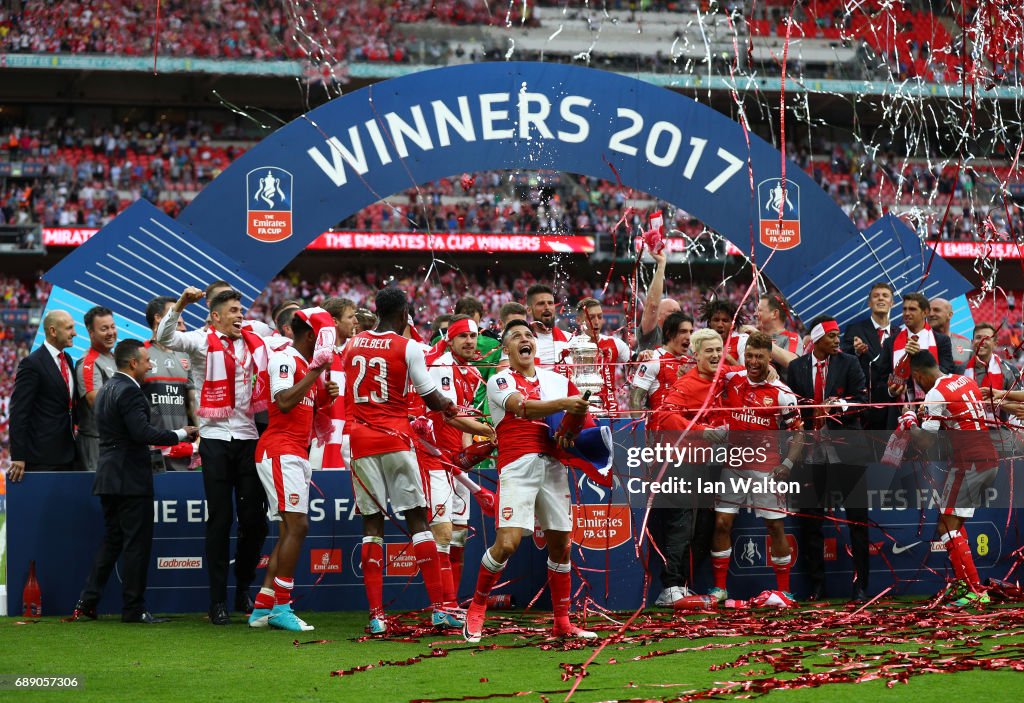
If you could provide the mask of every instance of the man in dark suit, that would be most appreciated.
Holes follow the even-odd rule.
[[[870,368],[880,357],[884,342],[893,337],[898,331],[898,326],[890,322],[890,313],[894,300],[893,289],[889,283],[882,281],[874,283],[869,292],[868,305],[870,312],[869,317],[852,322],[847,327],[841,340],[841,352],[857,356],[868,384],[868,396],[875,397],[872,391],[873,375]],[[863,427],[868,430],[881,430],[886,428],[888,408],[869,408],[863,415]]]
[[[873,367],[875,374],[872,384],[872,403],[887,403],[885,430],[895,430],[901,413],[901,403],[917,403],[923,400],[924,392],[910,379],[909,364],[900,364],[924,348],[932,352],[944,374],[955,373],[955,365],[950,338],[946,335],[932,330],[927,320],[930,309],[930,300],[920,292],[904,294],[902,304],[904,326],[887,339],[878,360]],[[894,371],[900,371],[903,375],[898,374],[894,375]]]
[[[6,477],[13,482],[20,481],[25,471],[60,471],[73,470],[75,461],[74,412],[75,387],[72,361],[64,350],[72,345],[75,335],[75,324],[70,314],[62,310],[52,310],[43,320],[45,343],[22,360],[19,365],[10,402],[10,441],[11,465]]]
[[[119,342],[114,351],[117,372],[101,389],[94,404],[99,432],[99,457],[93,493],[99,496],[104,513],[105,533],[103,541],[74,612],[74,619],[96,618],[96,605],[119,556],[123,554],[123,603],[122,622],[147,623],[161,622],[145,610],[144,595],[153,537],[153,473],[149,445],[170,446],[197,436],[197,427],[187,427],[173,431],[160,429],[150,424],[150,408],[140,387],[151,367],[148,350],[140,340],[129,339]]]
[[[811,352],[792,361],[787,370],[787,383],[803,405],[804,427],[814,432],[809,439],[803,465],[793,471],[793,476],[804,488],[803,499],[798,507],[802,547],[811,584],[809,599],[816,600],[825,597],[824,540],[822,530],[824,512],[821,497],[841,493],[852,550],[855,574],[851,594],[854,601],[867,601],[869,567],[868,516],[864,472],[868,450],[861,427],[862,404],[867,402],[865,378],[857,357],[841,352],[839,328],[834,318],[822,315],[810,323],[812,346]]]

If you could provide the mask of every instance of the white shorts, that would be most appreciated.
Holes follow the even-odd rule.
[[[268,516],[270,520],[281,521],[281,512],[308,513],[309,489],[312,471],[309,461],[305,458],[293,455],[284,455],[272,457],[265,455],[257,464],[257,471],[267,496],[268,504]]]
[[[998,468],[994,467],[989,469],[977,470],[972,466],[968,469],[951,469],[946,479],[941,500],[942,514],[968,519],[973,517],[976,508],[984,504],[986,489],[990,487],[995,480]]]
[[[456,479],[453,481],[454,489],[454,494],[452,498],[452,524],[460,526],[468,526],[470,516],[471,494],[470,489]]]
[[[528,533],[532,533],[536,523],[541,529],[568,532],[572,531],[571,498],[567,470],[557,459],[545,454],[527,454],[501,468],[499,474],[497,527],[517,527]]]
[[[715,499],[715,512],[737,514],[742,506],[748,505],[754,509],[757,517],[768,520],[785,519],[788,506],[787,495],[757,492],[753,488],[758,485],[763,486],[771,474],[765,471],[724,468],[721,473],[719,480],[725,484],[725,492],[716,494]],[[734,487],[741,489],[734,491],[732,480],[740,481],[751,479],[750,490],[743,491],[740,484]]]
[[[357,506],[361,515],[368,516],[383,512],[389,500],[394,511],[399,513],[415,508],[422,508],[427,505],[415,453],[411,449],[359,458],[352,461],[352,477],[354,494]]]
[[[453,506],[455,495],[453,483],[458,483],[453,478],[450,473],[444,470],[429,470],[427,502],[430,526],[453,522]]]

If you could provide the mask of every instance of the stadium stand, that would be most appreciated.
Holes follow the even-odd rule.
[[[270,60],[309,59],[318,64],[341,66],[344,62],[451,64],[485,59],[504,60],[511,48],[519,59],[579,60],[609,68],[663,72],[692,68],[710,54],[716,72],[755,70],[760,74],[777,75],[781,69],[778,58],[787,39],[793,44],[791,67],[818,77],[869,78],[877,74],[952,83],[964,70],[1000,78],[1020,73],[1020,17],[993,3],[898,2],[823,0],[803,2],[645,2],[639,12],[633,2],[572,3],[553,0],[492,6],[458,0],[439,2],[322,3],[294,0],[288,3],[176,0],[163,3],[159,23],[152,4],[120,0],[51,3],[28,0],[21,11],[0,10],[0,52],[49,53],[194,56],[201,58]],[[960,38],[966,35],[983,50],[969,54]],[[599,38],[600,53],[591,52]]]

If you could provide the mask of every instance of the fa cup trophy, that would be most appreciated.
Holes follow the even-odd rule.
[[[600,367],[602,362],[598,346],[583,336],[576,336],[567,348],[571,358],[572,368],[572,381],[581,393],[590,392],[589,401],[591,405],[590,412],[594,417],[603,417],[607,415],[606,409],[602,407],[601,392],[604,386],[604,381]]]

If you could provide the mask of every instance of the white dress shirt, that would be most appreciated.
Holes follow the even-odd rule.
[[[232,353],[241,363],[235,364],[235,404],[232,415],[227,418],[208,418],[199,414],[200,438],[229,441],[233,439],[258,439],[258,433],[250,409],[252,398],[253,358],[241,336],[234,340],[216,331],[217,336],[229,343],[224,353]],[[208,350],[208,328],[184,332],[177,331],[178,314],[172,307],[162,319],[157,329],[155,341],[170,349],[187,353],[191,363],[195,388],[201,404],[203,386],[206,375],[206,361]]]
[[[61,370],[61,361],[60,357],[63,352],[52,345],[48,341],[44,341],[44,345],[49,352],[57,368],[58,372],[63,378],[63,374]],[[74,369],[65,357],[65,363],[67,364],[68,376],[65,381],[68,388],[69,395],[73,394],[73,385]]]

